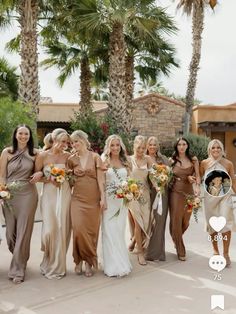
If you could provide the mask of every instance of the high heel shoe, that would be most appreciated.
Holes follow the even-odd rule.
[[[144,253],[139,253],[138,256],[138,263],[143,266],[147,265],[147,263],[143,254]]]
[[[14,277],[12,281],[13,281],[14,284],[19,284],[23,283],[24,279],[23,281],[23,278],[19,277]]]
[[[93,274],[92,268],[86,261],[85,266],[85,275],[86,277],[90,277],[94,275]]]
[[[82,269],[83,261],[80,262],[80,263],[75,266],[75,273],[78,275],[82,275]]]

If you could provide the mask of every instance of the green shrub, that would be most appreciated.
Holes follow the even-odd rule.
[[[92,149],[96,152],[100,154],[103,152],[105,141],[109,135],[114,134],[118,134],[116,127],[108,115],[103,116],[99,116],[95,113],[91,111],[85,115],[79,111],[74,113],[74,119],[72,120],[70,128],[73,130],[82,130],[88,134]],[[131,150],[132,140],[126,135],[118,133],[122,138],[127,149],[129,154]]]
[[[11,100],[10,98],[0,98],[0,151],[1,151],[7,146],[11,145],[13,131],[17,125],[22,124],[26,124],[30,126],[32,128],[34,127],[35,123],[31,117],[30,118],[30,113],[29,108],[25,107],[21,102]]]
[[[207,158],[208,157],[207,148],[209,143],[211,139],[205,136],[198,135],[190,133],[184,137],[189,141],[190,145],[190,152],[192,155],[197,157],[199,161],[200,161]]]
[[[198,159],[200,161],[207,158],[208,156],[207,152],[207,148],[208,144],[211,139],[205,136],[198,135],[190,133],[188,135],[184,136],[188,141],[190,144],[190,151],[191,155],[196,156]],[[174,151],[174,144],[177,139],[178,138],[174,139],[172,144],[166,146],[162,146],[161,144],[161,153],[167,156],[167,157],[171,157]]]

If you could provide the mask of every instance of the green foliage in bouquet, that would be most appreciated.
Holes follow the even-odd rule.
[[[74,118],[71,122],[70,128],[73,130],[82,130],[88,134],[90,143],[91,143],[91,148],[96,152],[100,154],[103,152],[105,141],[109,135],[113,134],[117,134],[121,136],[129,153],[131,146],[131,139],[126,137],[122,134],[118,134],[116,126],[111,120],[109,116],[105,114],[104,116],[99,116],[91,110],[85,114],[79,111],[74,113]]]
[[[33,128],[35,123],[31,116],[30,108],[26,107],[22,103],[18,101],[14,101],[9,98],[5,97],[6,98],[0,98],[0,139],[1,137],[0,146],[0,151],[1,151],[7,146],[11,145],[13,131],[17,125],[22,124],[26,124]]]

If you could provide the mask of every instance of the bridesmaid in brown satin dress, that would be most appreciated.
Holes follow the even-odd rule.
[[[164,261],[166,260],[165,249],[165,235],[166,221],[168,213],[168,188],[166,186],[165,191],[162,195],[162,211],[160,212],[154,207],[153,210],[155,221],[155,226],[150,239],[146,254],[146,260],[157,260]],[[170,167],[170,162],[167,157],[160,153],[160,147],[158,141],[156,137],[153,136],[148,138],[147,145],[147,153],[151,159],[153,164],[164,164]],[[151,192],[151,206],[154,201],[157,194],[156,190],[152,185]]]
[[[19,190],[15,191],[12,199],[8,201],[13,209],[10,209],[3,204],[3,212],[6,223],[6,236],[9,250],[12,254],[12,259],[8,275],[9,279],[14,281],[13,283],[18,284],[24,282],[26,266],[30,255],[30,244],[34,221],[34,217],[37,205],[38,197],[35,184],[31,183],[32,175],[34,171],[36,152],[34,148],[32,133],[31,129],[25,125],[20,125],[13,131],[13,140],[12,147],[5,148],[1,154],[0,165],[0,183],[5,184],[15,182],[19,182],[20,186]],[[37,172],[34,176],[35,177],[41,176]]]
[[[174,146],[174,152],[172,158],[172,167],[174,174],[174,181],[169,193],[170,222],[170,233],[174,242],[177,253],[178,259],[182,261],[186,261],[186,252],[183,240],[183,234],[187,229],[189,225],[189,221],[191,216],[191,212],[187,211],[186,206],[186,195],[200,195],[200,184],[199,165],[198,161],[196,157],[191,157],[189,150],[189,142],[184,137],[180,137],[176,142]],[[193,190],[193,182],[195,184]]]
[[[105,182],[102,161],[99,155],[89,150],[90,144],[86,133],[80,130],[73,132],[71,136],[72,146],[75,152],[68,160],[68,167],[73,170],[73,172],[76,177],[72,195],[71,208],[71,216],[73,235],[73,256],[75,264],[75,272],[78,274],[82,274],[82,267],[84,261],[85,263],[85,276],[89,277],[93,275],[92,268],[97,269],[97,246],[100,223],[101,212],[105,207],[105,195],[104,186]]]

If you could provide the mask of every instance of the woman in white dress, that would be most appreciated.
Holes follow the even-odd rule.
[[[228,267],[231,263],[229,255],[229,251],[231,236],[231,231],[236,231],[236,225],[235,218],[233,213],[232,200],[232,195],[236,190],[236,184],[235,180],[233,163],[225,158],[224,148],[222,143],[219,140],[215,139],[209,143],[208,148],[208,158],[202,161],[200,169],[201,175],[207,178],[208,174],[212,171],[217,170],[224,171],[228,174],[232,181],[232,188],[225,194],[221,196],[213,196],[205,191],[204,196],[204,201],[205,215],[207,226],[207,231],[209,232],[211,240],[213,247],[213,251],[215,255],[219,255],[218,240],[219,240],[218,233],[211,227],[209,223],[209,219],[213,216],[219,217],[220,216],[224,216],[226,220],[226,224],[222,230],[219,232],[222,233],[223,243],[223,254],[226,260],[227,265]]]
[[[71,192],[69,184],[66,180],[62,183],[58,183],[50,177],[50,169],[52,165],[58,168],[65,169],[70,153],[66,152],[69,139],[69,136],[65,130],[61,129],[55,129],[49,137],[47,134],[47,140],[50,145],[49,146],[45,143],[44,151],[40,153],[36,161],[36,171],[42,171],[44,175],[42,181],[44,182],[41,197],[41,211],[43,222],[42,226],[41,249],[44,253],[43,259],[40,268],[41,272],[46,278],[50,279],[54,278],[59,279],[66,275],[66,255],[69,244],[71,231],[70,216],[69,212],[70,208]]]
[[[122,181],[126,181],[130,170],[125,147],[121,138],[116,135],[112,135],[107,138],[102,158],[105,164],[106,170],[106,184],[107,190],[106,192],[107,208],[103,213],[102,226],[102,240],[104,273],[109,277],[114,276],[119,277],[130,274],[132,267],[129,258],[128,252],[125,240],[125,233],[127,217],[127,208],[124,204],[122,199],[115,198],[114,195],[109,195],[109,185],[112,184],[119,185]],[[118,216],[116,213],[119,212]]]

